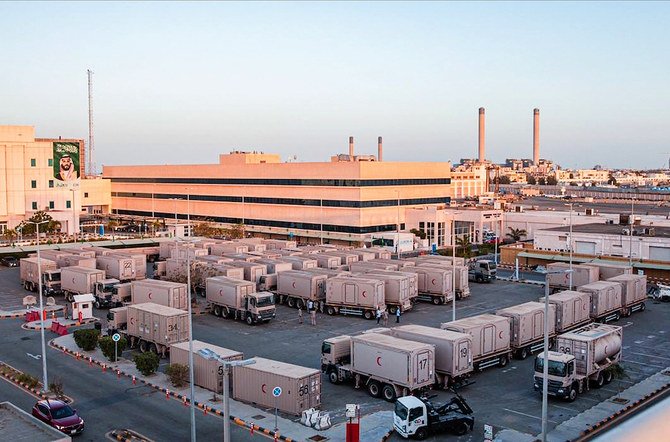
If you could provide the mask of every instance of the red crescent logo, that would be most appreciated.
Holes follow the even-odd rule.
[[[437,280],[433,279],[431,281],[432,286],[433,285],[435,285],[435,281]]]
[[[151,299],[152,299],[152,292],[149,292],[148,294],[148,298]]]
[[[75,284],[75,279],[73,276],[72,281],[72,283]]]
[[[130,318],[130,322],[133,326],[134,324],[134,318]]]
[[[266,384],[262,384],[261,389],[264,394],[267,394],[266,388]]]
[[[363,297],[366,297],[366,291],[364,291],[361,293]]]
[[[608,346],[606,345],[605,344],[604,350],[605,354],[607,354],[607,350]]]
[[[296,286],[295,281],[292,282],[292,287],[295,288]]]
[[[223,292],[222,294],[223,290],[221,288],[219,291],[219,295],[222,296],[223,296]]]
[[[501,330],[498,334],[499,338],[502,339],[503,337],[503,335],[502,337],[503,333]]]
[[[381,361],[382,358],[381,357],[377,357],[376,360],[377,365],[381,367],[382,366]]]

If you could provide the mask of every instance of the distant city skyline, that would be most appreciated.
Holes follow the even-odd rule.
[[[477,108],[486,108],[486,158],[501,164],[507,158],[532,158],[532,108],[540,108],[540,155],[567,168],[666,168],[670,151],[664,129],[670,117],[666,28],[670,18],[670,3],[651,2],[405,3],[400,2],[136,3],[1,3],[0,7],[0,44],[5,62],[0,75],[0,124],[35,125],[38,137],[88,138],[86,69],[95,71],[93,93],[97,170],[103,165],[212,163],[229,150],[257,150],[280,154],[283,160],[296,154],[298,161],[328,161],[331,155],[348,152],[348,136],[355,136],[356,154],[376,154],[377,136],[383,136],[385,161],[454,161],[477,156]]]

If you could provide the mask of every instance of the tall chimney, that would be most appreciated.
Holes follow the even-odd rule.
[[[378,137],[378,150],[377,161],[382,161],[382,153],[383,148],[382,143],[382,136]]]
[[[478,160],[481,162],[485,161],[485,108],[481,107],[479,109],[479,133],[478,138],[479,136],[478,145]]]
[[[349,138],[349,161],[354,161],[354,138],[355,137],[351,136]]]
[[[534,116],[533,121],[533,161],[535,166],[539,165],[540,154],[539,151],[539,114],[540,112],[538,108],[535,108],[533,111]]]

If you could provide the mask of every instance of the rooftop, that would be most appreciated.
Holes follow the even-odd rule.
[[[616,235],[623,235],[628,236],[629,225],[596,223],[587,224],[573,225],[572,228],[573,233],[590,233]],[[633,236],[661,237],[666,238],[670,238],[670,227],[656,226],[633,225]],[[569,225],[557,227],[545,229],[541,229],[545,231],[552,231],[569,233],[570,229]]]
[[[9,402],[2,402],[0,405],[0,432],[3,440],[10,440],[14,442],[19,442],[23,441],[30,442],[58,442],[71,441],[71,438],[43,423],[26,412]]]

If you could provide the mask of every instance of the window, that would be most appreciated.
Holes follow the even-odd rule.
[[[37,181],[35,180],[31,180],[31,188],[35,189],[36,187],[37,189]]]
[[[88,192],[85,192],[84,195],[85,198],[88,198],[89,195]]]
[[[71,202],[72,201],[68,200],[66,202],[66,208],[69,209],[71,208]]]
[[[32,210],[37,210],[37,202],[33,201],[32,204]]]
[[[50,158],[48,160],[48,167],[53,167],[53,160],[54,159]]]
[[[30,161],[31,168],[32,167],[36,167],[36,159],[32,158]]]
[[[49,188],[53,188],[54,186],[54,180],[49,180],[48,182],[48,186]]]
[[[49,201],[49,209],[53,210],[55,207],[54,201]]]

